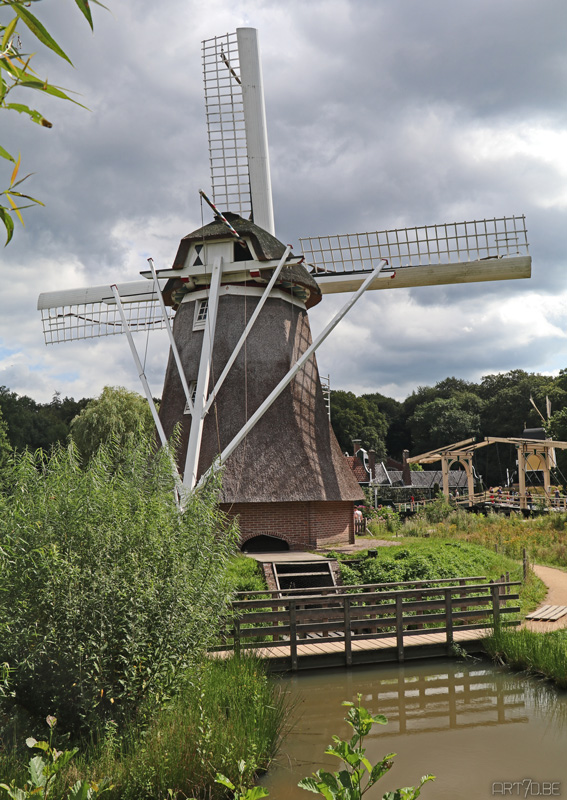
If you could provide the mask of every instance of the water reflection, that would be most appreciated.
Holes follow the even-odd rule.
[[[494,781],[519,781],[528,777],[535,781],[561,781],[562,796],[567,797],[567,693],[555,691],[546,684],[483,662],[428,661],[399,667],[386,665],[348,670],[327,670],[314,674],[302,673],[286,680],[298,702],[300,717],[284,746],[278,765],[263,781],[274,800],[307,797],[296,785],[300,778],[318,768],[336,769],[339,762],[323,753],[334,733],[349,739],[350,729],[344,721],[343,700],[354,700],[358,692],[362,693],[363,703],[371,712],[385,714],[389,721],[388,726],[377,726],[367,741],[368,755],[373,762],[393,751],[399,753],[392,773],[377,787],[376,798],[392,788],[417,782],[421,775],[430,772],[438,776],[436,782],[423,790],[423,797],[438,800],[461,797],[476,799],[492,797]]]

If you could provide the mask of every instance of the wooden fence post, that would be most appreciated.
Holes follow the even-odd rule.
[[[403,627],[403,599],[401,595],[397,593],[395,602],[396,604],[396,629],[397,653],[398,661],[403,663],[404,659]]]
[[[350,604],[351,602],[351,597],[346,595],[343,597],[344,603],[344,638],[345,658],[345,662],[348,667],[352,666],[352,652],[351,629]]]
[[[233,646],[234,652],[236,656],[240,656],[241,645],[240,632],[240,618],[236,616],[234,620],[233,639],[234,644]]]
[[[493,622],[494,631],[497,632],[500,630],[500,587],[498,583],[494,583],[491,587],[492,600]]]
[[[296,610],[296,600],[290,600],[289,610],[290,620],[290,647],[291,665],[292,671],[297,671],[298,666],[297,647],[297,633]]]
[[[452,593],[450,588],[446,588],[444,591],[445,599],[445,613],[446,635],[446,644],[448,653],[449,655],[453,645],[453,627],[452,604]]]

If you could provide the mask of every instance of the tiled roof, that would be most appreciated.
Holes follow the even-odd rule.
[[[356,479],[360,483],[369,483],[369,476],[361,460],[356,456],[346,456],[346,460]]]
[[[434,470],[425,470],[423,471],[411,471],[412,485],[405,488],[432,488],[436,482],[440,488],[443,484],[442,471]],[[451,470],[449,473],[449,486],[451,489],[467,487],[467,480],[466,473],[462,470]],[[388,474],[393,486],[404,487],[402,470],[388,470]],[[380,475],[377,470],[377,482],[381,485],[388,485],[389,482]]]

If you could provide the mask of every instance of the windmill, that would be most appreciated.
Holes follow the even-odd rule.
[[[45,293],[39,299],[47,344],[126,332],[149,403],[153,405],[131,332],[166,327],[171,346],[159,416],[153,413],[163,444],[179,424],[182,436],[177,466],[185,488],[190,492],[214,469],[223,465],[222,505],[228,513],[239,515],[243,544],[279,543],[300,550],[326,542],[353,540],[353,505],[363,497],[331,430],[314,351],[365,291],[529,277],[531,268],[524,217],[509,217],[354,234],[300,238],[302,256],[296,256],[275,236],[261,67],[256,29],[240,28],[235,32],[203,41],[203,71],[213,200],[201,192],[202,201],[213,207],[214,220],[182,238],[171,269],[151,269],[141,273],[145,280],[118,285]],[[349,292],[348,302],[313,343],[306,313],[328,293]]]

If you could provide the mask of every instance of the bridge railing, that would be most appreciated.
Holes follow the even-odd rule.
[[[272,597],[268,591],[262,598],[233,601],[233,624],[225,633],[225,641],[218,649],[239,651],[282,647],[289,651],[292,670],[298,669],[298,647],[307,644],[342,643],[346,666],[352,665],[352,645],[356,641],[394,637],[398,661],[404,661],[404,638],[417,635],[442,633],[448,652],[453,647],[455,631],[461,631],[498,628],[504,617],[521,612],[519,606],[512,604],[520,595],[511,593],[511,588],[519,586],[521,582],[467,583],[467,579],[452,579],[452,585],[440,585],[441,581],[430,581],[417,587],[392,590],[386,585],[377,585],[381,590],[369,590],[368,586],[335,587],[334,593],[302,594],[293,589],[293,594],[281,597]],[[336,592],[341,588],[349,592]]]

